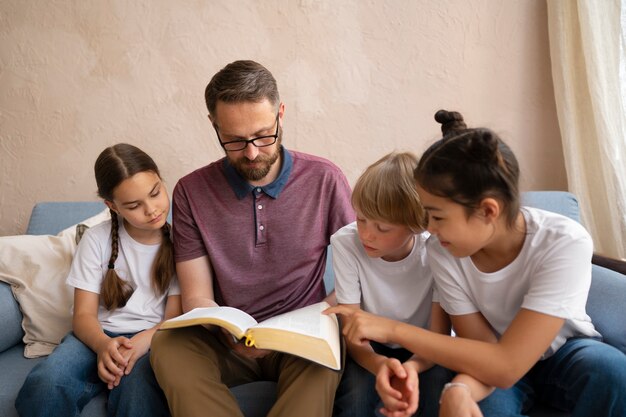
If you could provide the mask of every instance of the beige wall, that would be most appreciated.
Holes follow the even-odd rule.
[[[352,183],[369,163],[391,150],[411,150],[419,154],[437,137],[438,127],[431,117],[439,107],[463,111],[469,124],[489,126],[500,132],[517,153],[523,172],[523,189],[566,189],[566,181],[550,74],[546,5],[541,0],[406,0],[384,1],[340,0],[197,1],[141,0],[71,1],[1,0],[0,11],[0,235],[23,233],[34,202],[48,200],[96,200],[92,166],[102,148],[124,140],[145,149],[158,162],[171,189],[180,176],[223,155],[206,117],[202,91],[214,72],[233,60],[250,57],[266,65],[276,76],[286,109],[285,144],[290,148],[321,155],[340,165]]]

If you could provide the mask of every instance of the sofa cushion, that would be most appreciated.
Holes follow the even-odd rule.
[[[569,192],[563,191],[528,191],[521,194],[521,201],[523,205],[529,206],[557,213],[568,217],[581,223],[579,207],[578,201],[575,195]]]
[[[245,417],[263,417],[267,416],[276,399],[276,383],[268,381],[259,381],[235,386],[230,388],[233,394],[236,398],[240,406],[242,412]]]
[[[27,359],[23,357],[23,349],[21,344],[7,350],[0,355],[0,368],[2,371],[0,379],[0,416],[7,417],[17,417],[18,415],[14,405],[15,400],[19,391],[29,372],[42,359]]]
[[[22,323],[25,344],[24,355],[28,357],[36,357],[49,354],[71,328],[71,310],[74,291],[65,283],[76,245],[76,224],[62,231],[57,235],[25,235],[0,237],[0,280],[10,284],[14,296],[18,303],[23,316]],[[92,226],[109,218],[109,211],[104,209],[101,213],[81,223]]]
[[[20,341],[24,334],[20,325],[22,318],[18,305],[11,292],[10,286],[5,283],[0,282],[0,352],[2,352],[18,343]]]
[[[101,200],[98,202],[40,202],[34,205],[29,221],[26,234],[31,235],[55,235],[59,233],[63,230],[72,226],[78,221],[90,218],[102,212],[106,207]]]

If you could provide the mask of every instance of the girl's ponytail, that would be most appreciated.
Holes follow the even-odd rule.
[[[102,300],[106,308],[110,311],[125,306],[128,300],[131,296],[134,290],[129,284],[119,277],[115,270],[115,262],[118,256],[119,250],[119,223],[117,214],[111,209],[111,232],[112,250],[108,265],[108,269],[102,284],[101,291]]]

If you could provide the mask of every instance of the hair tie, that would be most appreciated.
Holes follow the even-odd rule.
[[[114,269],[114,262],[113,264],[112,262],[108,264],[108,269]]]

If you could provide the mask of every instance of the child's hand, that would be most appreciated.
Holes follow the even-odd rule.
[[[484,417],[477,403],[473,399],[468,390],[461,387],[455,387],[447,390],[442,394],[440,406],[440,417]]]
[[[342,334],[352,343],[356,345],[368,344],[371,339],[381,343],[389,343],[394,330],[395,321],[356,309],[341,305],[326,309],[323,314],[339,314],[342,318]]]
[[[130,371],[129,369],[130,363],[131,357],[134,349],[128,349],[123,346],[120,347],[120,352],[125,359],[129,364],[128,366],[123,369],[123,375],[116,375],[114,381],[107,384],[107,388],[110,390],[118,386],[121,380],[122,376],[128,375]],[[134,365],[134,360],[133,363]]]
[[[116,375],[115,381],[107,384],[107,388],[110,390],[118,386],[121,380],[122,376],[127,375],[129,371],[127,371],[129,366],[131,366],[130,363],[131,353],[133,352],[133,348],[128,349],[124,346],[120,346],[119,351],[120,353],[125,359],[129,365],[126,366],[123,370],[123,375]]]
[[[128,348],[124,346],[120,347],[120,351],[127,360],[127,365],[124,374],[127,375],[131,372],[136,362],[143,356],[149,352],[152,338],[154,332],[150,330],[145,330],[136,334],[130,339],[132,346]]]
[[[122,376],[129,375],[137,361],[149,351],[151,340],[153,332],[147,331],[142,331],[133,336],[130,340],[130,346],[126,345],[121,345],[118,350],[124,359],[126,364],[126,365],[123,369],[123,374],[117,376],[114,382],[107,384],[109,390],[119,385]]]
[[[117,385],[127,365],[127,359],[120,353],[119,349],[122,345],[128,349],[132,348],[132,344],[128,338],[119,336],[120,337],[110,338],[97,349],[97,364],[98,374],[101,380],[109,385],[112,384]]]
[[[383,364],[377,373],[376,380],[376,389],[384,405],[380,412],[387,417],[410,417],[417,411],[419,396],[418,373],[413,361],[408,361],[403,364],[395,358],[388,358]]]

